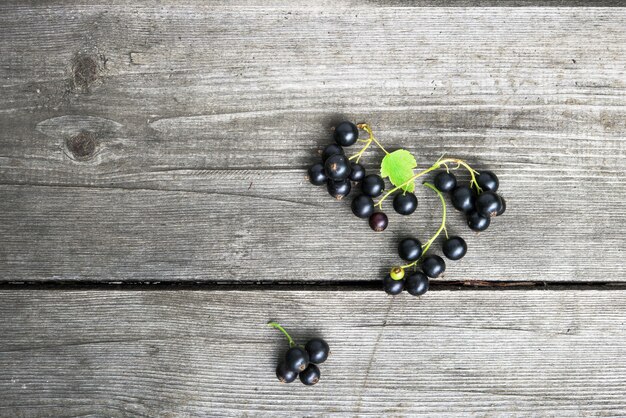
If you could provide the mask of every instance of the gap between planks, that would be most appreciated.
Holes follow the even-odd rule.
[[[122,282],[50,281],[46,282],[26,281],[0,283],[0,290],[120,290],[143,291],[156,290],[160,291],[169,290],[175,291],[182,290],[211,291],[300,291],[304,290],[315,291],[368,291],[381,289],[381,285],[378,281],[360,280],[352,281],[284,282],[244,282],[238,283],[214,281],[190,282],[160,282],[156,281]],[[466,281],[431,281],[429,291],[443,291],[455,290],[460,291],[493,290],[504,291],[508,289],[523,290],[531,290],[542,289],[548,291],[588,290],[619,290],[626,289],[626,282],[558,282],[536,281],[518,282],[470,280]]]

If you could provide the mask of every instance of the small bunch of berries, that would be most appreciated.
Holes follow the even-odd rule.
[[[276,375],[281,383],[292,383],[298,376],[302,383],[309,386],[319,383],[321,372],[317,365],[326,361],[330,353],[329,345],[322,338],[314,338],[308,341],[304,347],[296,345],[294,341],[284,328],[279,324],[271,321],[268,326],[278,329],[287,337],[290,346],[283,359],[278,365],[276,369]]]
[[[368,129],[366,125],[358,125],[345,121],[338,124],[334,130],[335,143],[329,145],[324,148],[321,161],[314,164],[308,169],[308,179],[314,185],[320,186],[326,184],[329,194],[340,201],[349,194],[352,188],[352,182],[360,184],[361,193],[353,199],[351,207],[354,214],[360,218],[369,218],[370,227],[376,231],[383,231],[388,225],[388,217],[382,212],[375,212],[373,199],[381,195],[385,188],[385,183],[381,176],[374,174],[367,175],[364,167],[357,162],[350,161],[356,156],[348,158],[345,154],[343,147],[354,145],[357,141],[359,136],[359,127],[364,127]],[[417,207],[417,199],[414,206]]]

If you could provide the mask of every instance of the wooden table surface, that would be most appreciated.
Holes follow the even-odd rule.
[[[5,2],[0,8],[0,416],[408,416],[626,416],[626,57],[626,8],[563,8],[401,7],[401,1],[283,2],[238,1],[78,2],[58,0],[46,2]],[[402,219],[389,208],[390,228],[379,235],[350,213],[349,200],[337,202],[303,178],[319,149],[332,141],[331,127],[342,119],[369,123],[387,148],[408,148],[425,169],[444,153],[498,173],[508,209],[484,234],[471,233],[457,212],[449,215],[449,230],[465,237],[470,250],[463,260],[452,263],[424,297],[388,296],[380,290],[380,279],[397,260],[396,243],[405,235],[430,236],[440,221],[439,201],[429,190],[417,190],[420,205],[415,215]],[[280,334],[264,326],[271,319],[283,323],[300,342],[312,336],[324,336],[333,349],[318,386],[280,385],[274,377],[275,363],[287,345]],[[374,170],[380,151],[366,156],[366,169]]]

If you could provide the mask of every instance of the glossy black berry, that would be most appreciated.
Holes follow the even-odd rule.
[[[495,214],[497,215],[495,216],[499,216],[506,212],[506,203],[505,199],[501,196],[499,196],[501,201],[501,207],[499,212]]]
[[[444,171],[437,174],[434,179],[434,184],[437,189],[442,192],[449,192],[456,188],[457,182],[455,175],[446,171]]]
[[[322,154],[322,160],[325,162],[330,156],[339,154],[340,155],[344,155],[344,151],[343,148],[338,145],[334,144],[329,144],[331,145],[326,146]]]
[[[362,181],[366,174],[366,172],[364,168],[361,164],[355,163],[351,163],[351,173],[349,177],[351,181],[357,182]]]
[[[490,218],[482,215],[475,211],[471,211],[467,216],[467,221],[468,225],[473,231],[480,232],[486,230],[490,224]]]
[[[475,205],[476,211],[482,215],[488,217],[492,217],[497,215],[501,208],[502,203],[500,198],[495,192],[487,191],[482,193],[476,198]]]
[[[366,176],[362,181],[361,186],[363,193],[369,196],[373,197],[377,197],[381,195],[385,187],[383,179],[379,176],[375,174],[371,174]]]
[[[323,163],[316,163],[309,168],[308,173],[308,177],[310,182],[314,185],[318,186],[322,185],[326,182],[327,178],[325,172]]]
[[[452,190],[451,195],[451,201],[453,206],[458,210],[464,213],[468,213],[474,210],[475,194],[473,190],[467,186],[463,185],[459,186]]]
[[[403,260],[411,262],[417,260],[422,254],[422,246],[419,240],[412,238],[407,238],[400,241],[398,247],[398,251],[399,255]]]
[[[314,364],[310,364],[304,371],[302,371],[299,375],[301,382],[307,385],[314,385],[318,383],[320,379],[320,369]]]
[[[398,213],[402,215],[410,215],[415,212],[418,205],[418,201],[414,193],[407,192],[402,194],[402,192],[395,195],[393,203],[394,210]]]
[[[286,362],[283,361],[277,366],[276,373],[277,378],[283,383],[290,383],[294,381],[297,377],[298,373],[288,368]]]
[[[371,197],[361,194],[353,199],[351,204],[351,208],[354,215],[360,218],[369,218],[374,212],[374,203]]]
[[[388,274],[383,280],[383,288],[385,292],[391,295],[396,295],[401,293],[404,287],[405,279],[397,280],[392,279]]]
[[[424,273],[420,272],[415,272],[408,277],[404,286],[408,293],[414,296],[419,296],[427,292],[429,285],[429,279]]]
[[[481,171],[477,177],[476,180],[483,192],[486,191],[497,192],[499,185],[499,181],[497,176],[493,172],[489,171]]]
[[[291,370],[297,372],[302,372],[309,364],[309,356],[307,352],[304,348],[297,346],[292,347],[286,352],[285,359],[286,366]]]
[[[345,155],[337,154],[331,156],[326,160],[325,165],[325,172],[328,178],[335,181],[340,181],[348,178],[350,174],[351,170],[350,163]]]
[[[309,355],[309,359],[310,363],[319,364],[323,363],[327,359],[330,352],[329,346],[323,339],[319,338],[316,338],[309,340],[305,346],[305,348]]]
[[[441,275],[445,270],[445,262],[440,256],[436,255],[430,255],[425,257],[422,263],[421,268],[425,275],[431,278],[435,278]]]
[[[453,260],[458,260],[462,258],[466,254],[467,250],[467,245],[465,241],[461,237],[457,236],[452,236],[445,240],[442,246],[442,250],[444,254],[448,259]]]
[[[378,232],[382,232],[387,228],[388,224],[388,218],[386,214],[382,212],[376,212],[371,215],[369,219],[369,224],[372,230]]]
[[[335,140],[339,145],[344,146],[351,146],[357,141],[358,137],[358,129],[356,125],[347,121],[339,123],[335,128],[334,135]]]
[[[337,181],[327,180],[327,187],[329,194],[338,200],[340,200],[349,194],[351,190],[351,185],[350,181],[346,179],[342,181]]]

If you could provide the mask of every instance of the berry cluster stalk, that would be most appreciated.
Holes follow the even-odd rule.
[[[285,329],[279,324],[275,322],[269,322],[267,325],[270,327],[280,330],[286,337],[288,340],[290,348],[291,347],[293,347],[297,345]]]
[[[372,142],[375,142],[378,147],[386,154],[389,154],[376,138],[375,138],[371,129],[368,124],[358,124],[357,127],[365,131],[370,135],[367,139],[360,140],[362,139],[357,140],[360,142],[365,142],[365,144],[360,151],[355,154],[348,159],[350,160],[354,159],[357,164],[364,153],[368,149]]]
[[[447,208],[445,200],[443,195],[435,186],[428,182],[424,182],[423,185],[431,189],[436,192],[440,199],[442,204],[442,220],[441,224],[439,228],[435,233],[426,243],[422,245],[422,256],[417,260],[411,263],[401,266],[402,269],[408,268],[416,265],[424,256],[434,242],[439,236],[443,231],[448,239],[448,233],[446,227]]]

